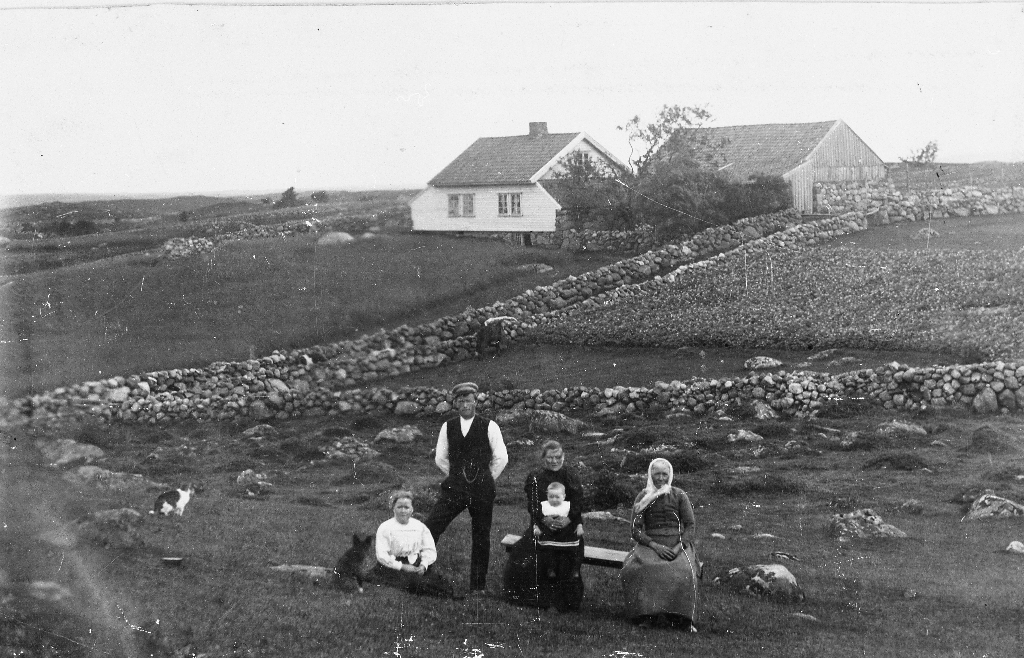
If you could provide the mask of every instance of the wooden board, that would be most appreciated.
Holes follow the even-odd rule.
[[[592,546],[585,546],[584,551],[583,563],[598,566],[602,566],[616,568],[621,568],[628,552]],[[509,534],[503,538],[501,543],[508,551],[520,540],[520,536]]]

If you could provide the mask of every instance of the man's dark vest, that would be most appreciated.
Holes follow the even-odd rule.
[[[489,467],[492,457],[488,436],[489,420],[477,415],[472,422],[467,435],[462,434],[460,417],[456,417],[448,421],[446,433],[448,437],[450,473],[454,475],[465,475],[466,479],[470,481],[476,480],[478,476],[489,472]]]

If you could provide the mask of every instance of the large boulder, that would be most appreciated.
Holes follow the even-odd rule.
[[[921,426],[913,423],[901,421],[895,419],[878,426],[875,431],[878,435],[890,438],[906,436],[927,436],[927,430]]]
[[[325,448],[325,454],[328,459],[341,459],[355,463],[370,460],[378,457],[380,453],[372,448],[366,443],[357,439],[355,436],[349,436],[336,439]]]
[[[786,603],[802,602],[807,598],[793,574],[782,564],[762,564],[728,569],[713,580],[713,584],[726,586],[734,591],[765,599]]]
[[[318,245],[328,245],[345,244],[354,241],[355,238],[350,234],[346,232],[336,231],[323,234],[317,241]]]
[[[783,362],[777,359],[765,356],[756,356],[744,362],[744,368],[750,370],[773,369],[783,366]]]
[[[263,473],[259,473],[251,469],[247,469],[237,476],[236,483],[241,489],[244,496],[251,497],[258,497],[268,495],[273,486],[273,484],[267,480],[267,476]]]
[[[409,425],[386,429],[378,433],[374,439],[374,443],[383,442],[387,441],[397,443],[410,443],[423,438],[423,433],[419,428]]]
[[[984,494],[973,502],[964,520],[977,520],[989,518],[1000,518],[1024,516],[1024,506],[1007,499],[991,494]]]
[[[978,427],[972,433],[970,443],[963,449],[966,451],[983,454],[996,454],[1010,452],[1014,450],[1013,439],[1003,432],[987,424]]]
[[[751,405],[754,415],[757,420],[769,420],[778,418],[779,414],[766,403],[761,400],[754,400]]]
[[[122,508],[95,512],[79,519],[76,523],[76,532],[81,539],[110,548],[116,548],[121,549],[138,547],[143,543],[138,528],[143,524],[144,516],[132,508]]]
[[[400,416],[409,416],[418,414],[421,410],[420,405],[415,402],[407,400],[403,400],[396,403],[394,414]]]
[[[149,480],[140,475],[113,471],[93,465],[85,465],[64,474],[64,480],[76,485],[90,484],[115,491],[126,492],[137,492],[141,493],[158,490],[166,490],[170,487],[166,484]]]
[[[268,420],[272,418],[276,415],[263,400],[256,400],[249,405],[249,412],[252,418],[259,421]]]
[[[975,396],[972,405],[975,412],[986,414],[998,413],[999,409],[999,404],[997,395],[991,388],[987,387]]]
[[[60,439],[56,441],[37,440],[36,446],[47,460],[54,466],[63,467],[78,463],[89,463],[104,456],[104,451],[95,445],[79,443],[70,439]]]
[[[905,532],[887,523],[871,509],[865,508],[856,510],[847,514],[836,514],[831,517],[828,528],[830,535],[841,539],[856,538],[903,538],[907,537]]]

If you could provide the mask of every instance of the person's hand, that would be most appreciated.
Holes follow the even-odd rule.
[[[581,538],[584,534],[584,529],[582,525],[582,524],[577,526],[576,531],[576,536]]]
[[[535,537],[539,537],[542,533],[541,529],[535,523],[533,526],[533,533]]]
[[[669,561],[675,559],[676,553],[670,548],[664,545],[654,542],[652,542],[649,546],[660,558]]]
[[[559,530],[565,528],[569,523],[568,517],[554,516],[545,516],[545,523],[554,530]]]

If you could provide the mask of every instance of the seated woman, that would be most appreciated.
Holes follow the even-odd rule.
[[[564,467],[565,457],[561,443],[550,439],[542,445],[540,455],[543,466],[527,475],[524,488],[530,523],[522,538],[511,551],[504,575],[504,589],[506,597],[513,602],[547,608],[552,606],[561,611],[571,611],[580,609],[584,591],[580,570],[583,547],[582,507],[583,491],[579,479],[570,471]]]
[[[425,524],[413,517],[413,496],[412,492],[401,490],[392,494],[389,501],[393,517],[380,525],[376,533],[375,549],[377,560],[375,575],[380,582],[403,588],[414,594],[448,597],[454,597],[452,585],[431,568],[437,560],[437,553],[432,536]]]
[[[691,504],[685,492],[672,484],[673,472],[671,463],[658,457],[649,464],[647,486],[637,497],[633,507],[632,538],[636,543],[624,562],[620,575],[625,595],[626,607],[634,622],[647,626],[663,621],[692,631],[697,608],[699,568],[692,540],[695,520]]]

